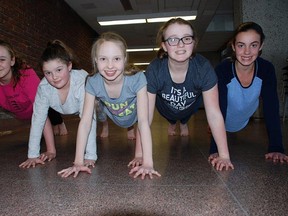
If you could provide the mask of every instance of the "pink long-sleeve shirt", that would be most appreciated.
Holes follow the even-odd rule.
[[[40,80],[35,71],[31,68],[23,70],[19,71],[22,75],[20,79],[15,88],[13,88],[13,81],[6,85],[2,86],[0,84],[0,107],[12,113],[16,118],[24,120],[30,120],[32,117],[33,109],[33,105]]]

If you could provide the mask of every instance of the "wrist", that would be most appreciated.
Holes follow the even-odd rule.
[[[219,154],[220,159],[221,158],[230,160],[229,153],[228,155],[226,154]]]
[[[143,158],[143,166],[148,167],[153,167],[153,161],[151,160],[144,160]]]
[[[55,148],[51,148],[47,147],[47,152],[52,153],[56,154],[54,153],[56,153],[56,149]]]
[[[135,157],[136,158],[142,158],[143,157],[142,153],[138,153],[138,155],[136,152]]]
[[[74,160],[73,165],[78,166],[83,166],[84,164],[83,160],[82,162],[76,161],[75,162]]]

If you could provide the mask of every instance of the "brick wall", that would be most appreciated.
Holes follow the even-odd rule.
[[[0,39],[10,42],[18,54],[26,59],[29,64],[39,72],[40,70],[38,65],[39,59],[49,40],[60,39],[73,49],[79,58],[81,67],[89,72],[91,71],[92,66],[90,58],[90,50],[93,42],[98,35],[92,28],[88,25],[66,4],[64,0],[1,0],[0,9]]]

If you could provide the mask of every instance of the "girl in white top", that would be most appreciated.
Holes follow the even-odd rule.
[[[34,167],[38,164],[44,164],[45,159],[46,160],[50,161],[56,157],[55,141],[51,145],[47,145],[47,151],[41,154],[40,153],[40,144],[42,133],[47,117],[49,107],[50,107],[62,114],[78,114],[81,118],[83,108],[85,92],[85,80],[88,74],[86,71],[82,70],[72,69],[73,67],[74,59],[72,50],[67,47],[64,43],[58,40],[55,40],[47,46],[41,57],[41,65],[45,77],[42,80],[38,88],[34,104],[31,128],[29,142],[28,159],[24,162],[20,164],[20,167],[25,168]],[[86,159],[85,163],[94,166],[95,161],[97,160],[96,147],[96,116],[93,115],[92,125],[91,130],[88,131],[88,140],[86,148],[85,159]]]

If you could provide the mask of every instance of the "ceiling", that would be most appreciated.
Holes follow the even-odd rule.
[[[99,34],[108,31],[113,31],[123,36],[127,43],[129,48],[135,48],[156,47],[156,37],[159,27],[164,23],[146,24],[118,25],[119,26],[100,26],[97,21],[97,17],[143,14],[160,13],[183,11],[197,11],[197,18],[192,23],[196,30],[199,42],[198,41],[197,52],[211,52],[218,51],[224,46],[231,36],[234,27],[233,20],[234,9],[233,8],[233,0],[80,0],[65,0],[70,7]],[[153,52],[133,52],[129,53],[129,58],[131,63],[140,62],[150,62],[156,55],[155,51]]]

